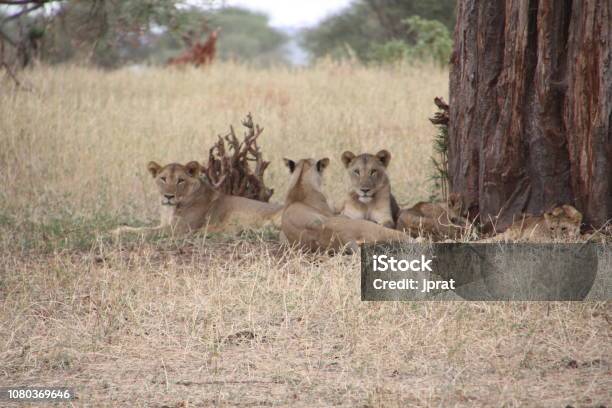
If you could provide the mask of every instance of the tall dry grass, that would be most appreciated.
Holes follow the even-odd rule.
[[[24,75],[34,92],[15,91],[4,83],[0,95],[0,385],[68,385],[77,388],[76,406],[345,406],[350,407],[437,406],[596,406],[612,400],[611,345],[612,309],[609,303],[377,303],[361,302],[358,256],[313,256],[285,248],[263,233],[230,237],[198,237],[181,240],[111,242],[104,233],[119,222],[154,222],[159,201],[145,167],[148,160],[171,161],[204,160],[214,138],[250,110],[265,129],[260,143],[271,164],[268,183],[276,189],[273,199],[282,200],[287,178],[281,157],[328,156],[333,159],[325,188],[334,199],[343,196],[345,178],[338,158],[343,150],[372,151],[385,147],[394,154],[390,170],[394,191],[402,203],[429,197],[429,158],[434,130],[426,119],[433,110],[432,97],[446,94],[447,73],[430,68],[377,69],[346,65],[324,65],[302,70],[258,70],[231,64],[218,64],[207,70],[159,70],[103,72],[80,68],[39,68]]]
[[[281,158],[331,157],[332,165],[326,181],[332,197],[341,198],[345,179],[339,157],[344,150],[369,151],[385,148],[394,153],[390,170],[395,191],[401,202],[428,198],[431,145],[434,129],[427,119],[434,110],[432,98],[446,95],[447,72],[436,69],[370,69],[353,65],[320,65],[313,69],[285,69],[259,70],[231,64],[218,64],[207,70],[183,70],[146,69],[139,71],[124,70],[108,73],[79,68],[43,68],[27,74],[26,81],[35,89],[34,93],[5,91],[0,94],[1,135],[3,147],[0,162],[8,171],[2,173],[0,181],[4,187],[3,202],[11,213],[26,211],[34,219],[44,215],[43,206],[52,214],[58,209],[78,213],[104,212],[148,219],[157,217],[155,191],[144,167],[150,159],[162,162],[206,160],[209,148],[219,134],[226,132],[230,123],[239,128],[241,119],[249,111],[265,129],[260,142],[266,158],[272,162],[268,174],[268,183],[276,189],[274,200],[282,201],[287,178]]]

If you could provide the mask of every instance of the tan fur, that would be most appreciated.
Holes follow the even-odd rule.
[[[568,238],[578,238],[580,233],[580,227],[582,220],[582,214],[571,205],[563,205],[553,209],[542,216],[536,216],[524,214],[511,225],[506,231],[488,239],[482,240],[480,242],[521,241],[545,241]]]
[[[350,179],[350,189],[341,209],[341,214],[353,219],[361,219],[371,221],[389,228],[395,228],[399,209],[396,200],[392,194],[387,169],[391,156],[387,150],[382,150],[374,155],[366,153],[357,156],[350,151],[346,151],[342,154],[341,158]]]
[[[354,220],[334,214],[321,190],[322,174],[330,160],[326,158],[321,160],[305,159],[295,162],[285,158],[285,162],[291,173],[291,178],[282,218],[281,229],[288,242],[313,250],[337,250],[347,245],[354,246],[359,243],[370,243],[380,241],[394,241],[408,239],[406,235],[364,220]]]
[[[255,228],[270,224],[280,226],[280,218],[282,214],[282,205],[266,203],[241,197],[226,195],[214,189],[209,182],[200,177],[201,166],[196,161],[183,165],[176,163],[169,164],[163,167],[154,162],[149,162],[148,169],[155,180],[161,196],[162,211],[161,222],[159,226],[151,228],[143,228],[121,227],[114,231],[116,233],[131,232],[148,234],[153,233],[168,233],[183,234],[203,229],[212,232],[234,232],[248,228]]]
[[[420,202],[408,209],[404,209],[400,211],[397,224],[397,229],[408,232],[412,237],[421,236],[426,236],[436,239],[442,239],[446,238],[457,239],[461,237],[469,225],[468,221],[460,215],[460,202],[456,196],[451,195],[448,205],[443,203]]]

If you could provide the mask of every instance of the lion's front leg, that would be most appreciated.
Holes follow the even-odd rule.
[[[164,235],[172,235],[185,233],[188,229],[182,220],[174,216],[174,209],[168,206],[162,206],[160,210],[160,225],[153,227],[139,227],[121,226],[111,231],[111,234],[117,237],[122,235],[133,234],[148,237]]]
[[[392,215],[390,209],[388,210],[373,210],[370,215],[370,219],[374,222],[387,228],[395,229],[395,223],[393,220]]]

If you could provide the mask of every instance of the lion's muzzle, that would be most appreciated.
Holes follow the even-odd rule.
[[[162,205],[167,205],[171,206],[175,205],[174,198],[175,200],[175,195],[165,194],[164,193],[162,201]]]

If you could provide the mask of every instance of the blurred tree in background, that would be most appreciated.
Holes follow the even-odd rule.
[[[0,7],[0,41],[5,50],[4,59],[8,55],[15,65],[27,66],[33,58],[52,63],[57,63],[69,61],[90,63],[105,67],[114,67],[130,63],[164,63],[171,57],[180,53],[191,40],[202,40],[212,29],[221,28],[218,46],[220,58],[228,58],[266,63],[274,61],[284,62],[281,46],[288,40],[284,34],[269,26],[268,16],[237,8],[213,8],[214,0],[202,1],[197,7],[191,2],[172,0],[9,0],[0,2],[10,7]]]
[[[218,7],[221,0],[72,0],[0,0],[0,62],[10,60],[13,66],[26,66],[35,59],[50,63],[72,62],[91,63],[105,68],[137,63],[163,63],[179,54],[195,41],[202,41],[214,29],[221,28],[217,48],[219,58],[253,62],[257,64],[286,63],[287,34],[270,26],[268,17],[263,14],[233,7]],[[447,64],[450,51],[450,33],[454,25],[455,0],[355,0],[349,7],[305,32],[303,36],[303,45],[315,58],[329,55],[336,58],[351,57],[366,62],[383,63],[418,60],[432,60],[441,65]]]
[[[156,54],[153,58],[157,61],[163,61],[179,52],[182,46],[180,37],[189,34],[200,40],[208,30],[220,28],[220,34],[217,44],[218,54],[221,59],[229,59],[252,62],[258,64],[265,64],[275,62],[287,62],[284,57],[282,47],[288,39],[286,35],[280,31],[270,27],[268,15],[233,7],[226,7],[215,10],[205,10],[201,8],[191,7],[180,12],[180,30],[168,30],[158,36],[158,43],[156,47]],[[178,32],[181,36],[177,36]]]
[[[222,35],[219,40],[219,55],[223,58],[230,58],[242,60],[249,60],[259,63],[265,63],[277,61],[284,61],[284,56],[281,48],[289,38],[285,34],[269,26],[269,19],[267,15],[236,8],[223,8],[211,14],[210,19],[211,24],[221,28]]]
[[[408,33],[414,35],[410,43],[404,40],[392,40],[382,44],[373,44],[367,58],[371,61],[381,63],[395,63],[403,60],[412,61],[416,60],[421,61],[430,61],[442,67],[448,65],[452,48],[452,40],[450,32],[441,22],[434,20],[427,20],[417,16],[411,16],[403,21],[407,28]]]
[[[455,19],[455,0],[430,1],[420,0],[357,0],[340,13],[326,19],[316,27],[305,31],[303,38],[303,44],[315,58],[327,56],[339,58],[356,56],[360,60],[366,62],[394,62],[404,59],[431,59],[440,64],[448,64],[452,42],[451,37]]]
[[[131,62],[141,61],[148,57],[154,50],[156,39],[156,31],[175,30],[180,27],[181,13],[178,1],[134,0],[117,1],[113,0],[76,0],[63,2],[57,11],[52,12],[43,40],[43,48],[41,59],[50,62],[62,62],[70,60],[85,61],[106,67],[111,67]]]
[[[0,0],[0,4],[9,5],[0,10],[6,17],[0,20],[0,38],[3,42],[4,49],[10,56],[11,48],[15,58],[20,60],[20,66],[26,66],[34,58],[53,63],[71,60],[86,60],[102,66],[111,66],[138,58],[138,53],[146,53],[147,39],[153,32],[154,28],[171,27],[180,12],[179,7],[183,2],[170,0],[90,0]],[[29,41],[35,32],[36,44]]]

